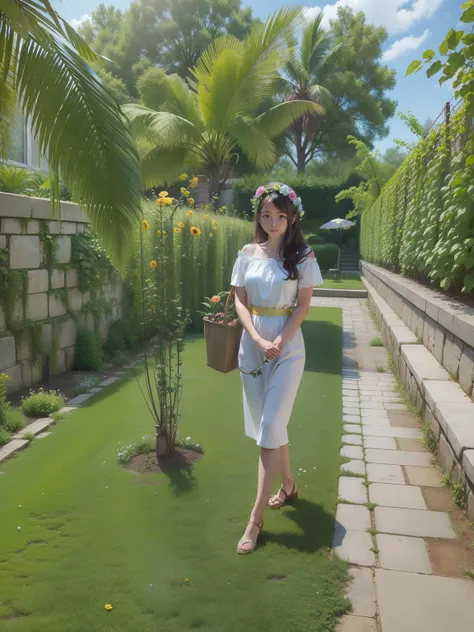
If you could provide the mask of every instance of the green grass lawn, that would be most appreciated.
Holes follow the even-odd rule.
[[[189,632],[194,629],[209,632],[332,632],[338,615],[348,607],[342,593],[347,566],[338,559],[330,560],[326,552],[332,541],[338,481],[340,439],[342,427],[341,376],[341,310],[313,308],[304,326],[308,355],[306,369],[290,426],[291,451],[301,498],[296,506],[267,514],[261,546],[253,556],[239,557],[234,550],[245,526],[255,492],[257,448],[243,433],[239,374],[221,375],[205,367],[204,341],[196,337],[186,343],[182,408],[182,435],[203,444],[206,453],[193,469],[166,475],[135,475],[121,468],[116,461],[116,448],[154,430],[133,378],[126,377],[84,407],[57,424],[48,438],[40,439],[14,459],[0,465],[0,494],[2,519],[0,523],[0,629],[4,632],[112,632]],[[111,614],[103,610],[106,603],[114,605]]]
[[[340,280],[339,282],[334,279],[334,277],[329,279],[328,276],[328,272],[323,273],[323,277],[324,283],[321,287],[325,289],[352,289],[356,290],[361,289],[366,289],[362,282],[359,275],[353,274],[355,275],[341,273]]]

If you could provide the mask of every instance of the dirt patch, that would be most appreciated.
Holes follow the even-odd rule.
[[[409,411],[400,411],[388,410],[388,415],[390,422],[392,426],[397,427],[420,428],[420,421],[418,417],[413,413]]]
[[[448,512],[454,530],[457,536],[457,541],[425,538],[434,573],[443,576],[467,578],[461,567],[474,569],[474,531],[463,511],[459,509],[452,499],[449,491],[446,487],[436,488],[422,487],[422,492],[429,510]]]
[[[186,469],[190,469],[194,463],[201,459],[203,455],[197,451],[181,448],[177,448],[175,453],[168,457],[157,457],[155,452],[146,453],[135,456],[124,468],[135,473],[145,474],[168,473],[174,471]]]

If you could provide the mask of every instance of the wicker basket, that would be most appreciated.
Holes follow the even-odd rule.
[[[204,318],[204,330],[206,343],[207,357],[207,365],[211,368],[223,373],[228,373],[238,368],[238,353],[242,331],[242,325],[238,323],[232,326],[228,324],[228,314],[229,308],[234,292],[232,288],[227,299],[224,311],[224,322],[220,323],[214,322]]]

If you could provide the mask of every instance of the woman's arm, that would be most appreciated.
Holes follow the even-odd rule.
[[[259,346],[268,359],[276,359],[280,354],[280,348],[273,343],[265,340],[261,337],[255,328],[251,315],[248,308],[248,299],[246,291],[244,287],[235,286],[235,304],[237,313],[243,326],[255,344]]]
[[[297,304],[281,333],[274,341],[274,343],[280,350],[286,342],[292,338],[304,320],[308,313],[313,291],[312,287],[299,289],[297,296]]]

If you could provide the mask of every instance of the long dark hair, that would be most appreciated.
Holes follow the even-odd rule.
[[[281,194],[277,191],[273,191],[261,197],[258,205],[255,220],[255,236],[254,243],[261,244],[268,240],[268,235],[263,229],[259,221],[261,213],[265,204],[269,201],[273,203],[279,210],[287,215],[288,223],[287,230],[283,238],[278,255],[283,262],[283,266],[288,275],[287,280],[294,280],[298,279],[298,272],[297,265],[307,256],[308,245],[301,229],[301,222],[300,217],[292,201],[286,196]],[[293,217],[296,218],[293,224]]]

